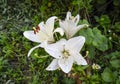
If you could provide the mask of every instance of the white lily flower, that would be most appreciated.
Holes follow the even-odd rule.
[[[75,63],[79,65],[87,65],[87,63],[85,59],[84,59],[80,53],[79,53],[84,44],[85,40],[86,39],[82,36],[77,36],[79,37],[75,37],[68,40],[68,41],[64,39],[62,39],[59,41],[53,44],[46,45],[48,46],[46,48],[45,46],[45,51],[53,57],[55,58],[51,63],[46,69],[47,70],[55,70],[59,68],[61,68],[63,72],[64,71],[66,73],[70,72],[70,71],[72,67],[73,63]]]
[[[87,24],[77,25],[79,21],[80,17],[79,15],[74,16],[76,17],[71,16],[71,12],[67,12],[66,19],[63,21],[60,20],[59,25],[60,23],[60,28],[62,28],[65,32],[67,39],[69,39],[73,36],[82,28],[88,27],[88,25]]]
[[[58,28],[54,30],[54,25],[55,19],[58,19],[56,18],[58,17],[55,16],[51,17],[47,20],[45,24],[44,23],[44,22],[39,23],[38,27],[36,29],[35,28],[33,32],[33,30],[27,31],[26,31],[23,33],[26,38],[34,42],[43,43],[41,44],[40,44],[32,48],[31,49],[28,53],[28,56],[30,56],[31,52],[35,49],[39,47],[44,47],[45,46],[44,42],[46,41],[46,42],[50,43],[54,42],[54,38],[53,35],[55,32],[59,32],[62,36],[63,34],[63,30],[59,28]]]

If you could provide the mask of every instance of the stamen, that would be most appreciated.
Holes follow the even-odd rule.
[[[38,26],[37,25],[36,30],[40,30],[40,27]]]
[[[37,28],[33,27],[34,33],[35,34],[39,32],[40,28],[39,26],[35,27]]]
[[[33,30],[36,30],[35,26],[34,28],[33,26]]]
[[[34,34],[36,34],[36,28],[34,27],[33,26]]]

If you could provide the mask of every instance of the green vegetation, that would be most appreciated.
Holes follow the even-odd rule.
[[[79,84],[120,84],[120,28],[120,0],[55,0],[4,0],[0,0],[0,84],[76,84],[76,80],[80,80]],[[49,17],[54,15],[59,17],[60,18],[64,19],[66,17],[66,13],[67,11],[71,11],[73,16],[79,13],[81,17],[79,24],[85,23],[89,24],[89,28],[85,28],[81,30],[76,34],[81,35],[82,35],[86,37],[86,41],[81,53],[85,56],[88,61],[89,66],[78,66],[74,65],[74,68],[71,73],[75,76],[70,76],[66,74],[65,74],[59,70],[53,71],[46,71],[45,68],[49,65],[52,60],[52,58],[46,55],[43,49],[36,49],[28,59],[27,54],[29,50],[30,49],[36,45],[37,44],[30,41],[23,36],[23,32],[27,30],[31,30],[33,26],[36,26],[39,22],[44,21],[46,21]],[[97,70],[93,70],[91,66],[92,66],[93,63],[99,64],[101,68],[101,69]]]

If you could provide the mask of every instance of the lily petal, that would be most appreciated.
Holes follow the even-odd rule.
[[[70,27],[74,25],[70,24],[70,21],[66,20],[67,21],[59,21],[60,29],[61,27],[64,31],[67,38],[70,38],[68,37],[72,34],[69,34],[72,32],[70,32],[72,28],[73,27]],[[71,22],[72,22],[72,21],[71,20]]]
[[[81,54],[73,52],[74,61],[79,65],[87,65],[87,61],[83,58]]]
[[[73,21],[75,24],[76,26],[78,24],[80,17],[79,15],[76,15],[76,17],[74,17]]]
[[[78,25],[76,29],[78,29],[75,31],[77,31],[83,28],[87,28],[89,26],[86,24],[81,24],[83,25]]]
[[[26,38],[34,42],[36,42],[40,43],[41,42],[39,38],[40,38],[39,34],[34,34],[34,31],[30,30],[32,31],[25,31],[23,34]]]
[[[41,22],[37,25],[41,28],[39,29],[43,28],[44,22]]]
[[[60,33],[61,36],[65,35],[64,34],[64,30],[62,28],[58,28],[54,30],[54,34],[56,32]]]
[[[59,59],[58,62],[59,65],[63,72],[64,71],[66,73],[70,72],[70,71],[72,68],[73,62],[74,62],[72,57],[71,56],[66,59]]]
[[[55,70],[59,68],[58,64],[58,60],[57,59],[53,59],[53,60],[50,65],[45,69],[48,70]]]
[[[45,46],[45,51],[55,58],[61,58],[62,54],[61,56],[62,49],[63,51],[63,46],[66,41],[67,40],[63,39],[53,44],[46,45],[48,46],[46,48]]]
[[[33,50],[37,49],[36,48],[42,47],[44,46],[40,44],[30,49],[27,56],[29,57]]]
[[[48,29],[51,33],[53,31],[55,19],[57,19],[57,17],[55,16],[50,17],[46,22],[46,25],[48,26],[47,29],[48,27],[47,31]],[[48,31],[48,33],[49,33],[49,32]]]
[[[66,34],[67,31],[67,34],[69,29],[66,29],[70,27],[69,26],[68,21],[61,21],[60,19],[59,24],[61,29],[62,27]]]
[[[25,31],[23,34],[26,38],[34,42],[40,43],[46,40],[50,41],[50,42],[54,41],[54,38],[51,36],[53,35],[49,36],[44,32],[42,31],[37,32],[39,33],[34,34],[34,31],[30,30],[32,31]]]
[[[60,29],[61,27],[64,31],[67,39],[69,39],[75,35],[81,28],[87,27],[89,26],[85,24],[81,25],[78,25],[77,27],[78,21],[79,23],[80,18],[79,14],[75,16],[76,17],[71,16],[71,12],[67,12],[65,20],[61,21],[60,19],[59,21]]]
[[[71,16],[71,12],[68,11],[66,15],[66,20],[70,20]]]
[[[66,46],[65,45],[66,49],[70,50],[70,52],[74,52],[74,51],[80,52],[81,48],[82,48],[85,42],[85,37],[82,36],[75,37],[68,40],[66,43]],[[72,45],[71,45],[72,44]],[[71,50],[70,49],[71,49]]]

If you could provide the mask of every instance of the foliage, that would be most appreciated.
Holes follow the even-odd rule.
[[[29,29],[30,30],[34,26],[36,26],[39,22],[44,21],[49,17],[55,15],[55,16],[59,16],[61,18],[65,18],[66,13],[68,10],[72,12],[74,16],[78,13],[79,13],[81,17],[79,24],[85,23],[89,24],[89,28],[84,29],[86,28],[80,30],[80,31],[76,34],[85,36],[86,40],[86,42],[83,50],[82,51],[85,57],[88,61],[89,65],[85,67],[81,66],[78,66],[74,65],[75,67],[71,73],[73,73],[71,75],[77,74],[81,75],[77,78],[82,81],[82,84],[120,84],[120,49],[120,34],[119,36],[120,28],[120,4],[119,6],[120,2],[119,0],[55,0],[57,1],[51,0],[1,0],[0,3],[0,83],[2,84],[6,83],[7,84],[39,84],[37,83],[44,84],[72,84],[76,83],[76,79],[75,76],[69,76],[65,74],[60,72],[60,70],[55,71],[51,72],[46,71],[45,69],[52,59],[47,56],[44,55],[44,50],[40,49],[36,49],[32,54],[30,58],[27,57],[27,54],[28,50],[36,44],[29,41],[24,37],[23,36],[23,32]],[[93,70],[91,66],[92,66],[93,63],[97,63],[101,66],[101,70]]]

